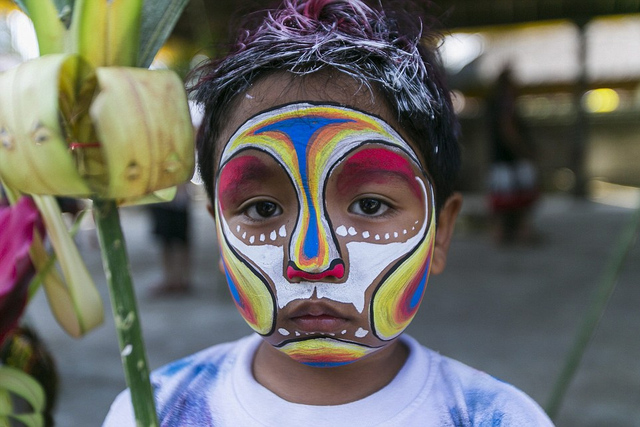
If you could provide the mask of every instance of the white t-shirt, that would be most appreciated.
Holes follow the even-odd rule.
[[[154,372],[151,377],[160,425],[168,427],[187,426],[269,426],[286,427],[315,426],[348,427],[381,426],[397,427],[490,426],[549,426],[553,425],[541,408],[530,398],[519,390],[484,373],[425,348],[412,338],[405,335],[401,338],[409,349],[408,359],[397,375],[386,387],[363,399],[342,405],[316,406],[291,403],[279,397],[258,383],[252,376],[251,367],[253,356],[262,339],[256,334],[234,342],[217,345],[170,364]],[[136,426],[128,390],[116,397],[102,427],[123,427]]]

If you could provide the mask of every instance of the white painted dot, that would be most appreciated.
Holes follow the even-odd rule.
[[[364,329],[360,327],[355,333],[355,336],[359,338],[362,338],[366,336],[369,332],[370,331],[364,330]]]
[[[376,234],[374,237],[375,240],[380,240],[380,235]]]
[[[407,234],[407,230],[405,229],[403,230],[403,234],[407,235],[405,234]]]
[[[284,336],[288,336],[290,333],[289,331],[283,328],[279,328],[278,331],[280,334]]]
[[[345,226],[343,224],[336,229],[336,234],[338,234],[340,236],[345,237],[347,234],[347,230]]]
[[[267,239],[266,238],[265,234],[261,234],[259,237],[259,239],[262,243],[263,242]]]
[[[347,333],[346,332],[348,331],[344,330],[340,333],[343,335]]]
[[[355,236],[357,233],[356,229],[354,227],[350,227],[348,230],[348,234],[351,236]]]
[[[415,224],[418,224],[419,222],[419,220],[417,220],[416,219]]]
[[[276,232],[274,229],[270,234],[270,238],[272,241],[276,240],[277,236]]]
[[[415,230],[415,227],[412,227],[412,230]]]
[[[249,240],[252,245],[255,241],[255,236],[251,236],[249,239]]]
[[[295,335],[298,336],[300,336],[300,333],[297,331],[295,331]]]
[[[385,233],[385,237],[384,235],[385,239],[389,240],[388,239],[390,238],[390,234],[389,233]]]
[[[279,236],[282,237],[286,237],[286,230],[285,225],[282,225],[278,232]]]
[[[239,224],[236,228],[236,231],[239,232],[240,232],[241,227],[240,226]]]
[[[369,238],[370,236],[370,235],[369,231],[364,231],[362,234],[363,237],[365,238]]]
[[[247,233],[245,232],[243,232],[242,237],[244,240],[246,237]]]
[[[398,233],[396,232],[393,233],[395,239],[396,238],[398,237]]]

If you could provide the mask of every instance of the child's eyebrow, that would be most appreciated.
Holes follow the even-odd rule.
[[[359,184],[373,181],[382,183],[391,178],[399,178],[406,182],[416,196],[420,198],[422,193],[421,188],[416,179],[416,172],[412,169],[410,161],[397,153],[387,149],[381,148],[371,148],[360,151],[349,158],[345,162],[342,170],[338,176],[337,188],[339,192],[347,191],[350,188]]]
[[[256,187],[256,183],[261,183],[269,179],[274,174],[274,170],[257,157],[253,155],[243,155],[231,159],[222,166],[218,181],[218,196],[220,200],[225,200],[231,202],[236,202],[248,191]]]

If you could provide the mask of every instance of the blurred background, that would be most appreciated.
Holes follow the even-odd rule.
[[[444,25],[439,47],[460,121],[463,167],[458,187],[466,198],[445,274],[432,278],[420,312],[409,332],[426,345],[516,385],[545,407],[589,307],[640,200],[640,2],[636,0],[439,0],[432,3],[431,11]],[[215,343],[242,337],[250,331],[234,309],[217,266],[217,245],[202,186],[192,183],[187,186],[190,227],[190,292],[160,296],[153,290],[163,279],[163,251],[147,207],[126,208],[121,211],[152,369]],[[640,286],[640,250],[633,246],[621,266],[617,285],[555,419],[559,426],[640,426]],[[60,378],[60,392],[55,414],[59,426],[99,426],[116,394],[125,387],[113,324],[109,314],[104,326],[79,341],[65,335],[52,318],[42,292],[31,305],[26,319],[42,338],[56,360]],[[492,99],[497,79],[507,67],[514,87],[513,112],[524,130],[536,171],[538,196],[529,213],[534,239],[506,244],[495,239],[495,212],[489,182],[495,160],[490,122]],[[224,50],[230,26],[244,14],[249,3],[238,0],[191,0],[167,45],[160,52],[151,67],[174,69],[183,75],[203,60]],[[9,0],[0,0],[0,71],[37,56],[37,44],[28,20]],[[96,237],[90,219],[86,219],[77,240],[109,308]]]

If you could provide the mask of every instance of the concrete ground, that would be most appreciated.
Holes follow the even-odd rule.
[[[516,385],[544,406],[617,239],[632,210],[560,197],[546,197],[541,202],[535,216],[535,223],[542,236],[541,242],[533,247],[495,247],[485,227],[485,213],[481,198],[471,196],[465,207],[452,246],[445,274],[431,278],[421,310],[410,328],[410,333],[427,346]],[[193,220],[195,293],[170,299],[150,299],[149,289],[161,279],[159,248],[151,236],[147,213],[141,208],[124,208],[121,214],[129,252],[150,366],[154,368],[213,344],[241,337],[250,332],[232,304],[217,268],[217,254],[212,222],[206,213],[203,200],[194,202]],[[558,426],[640,426],[640,245],[636,245],[625,265],[616,290],[570,387],[556,422]],[[106,314],[105,324],[81,340],[68,337],[54,321],[41,292],[30,305],[27,318],[42,336],[56,359],[61,379],[60,395],[55,415],[56,425],[64,427],[99,426],[115,396],[125,385],[100,257],[92,230],[84,230],[78,237],[81,250],[104,298]]]

